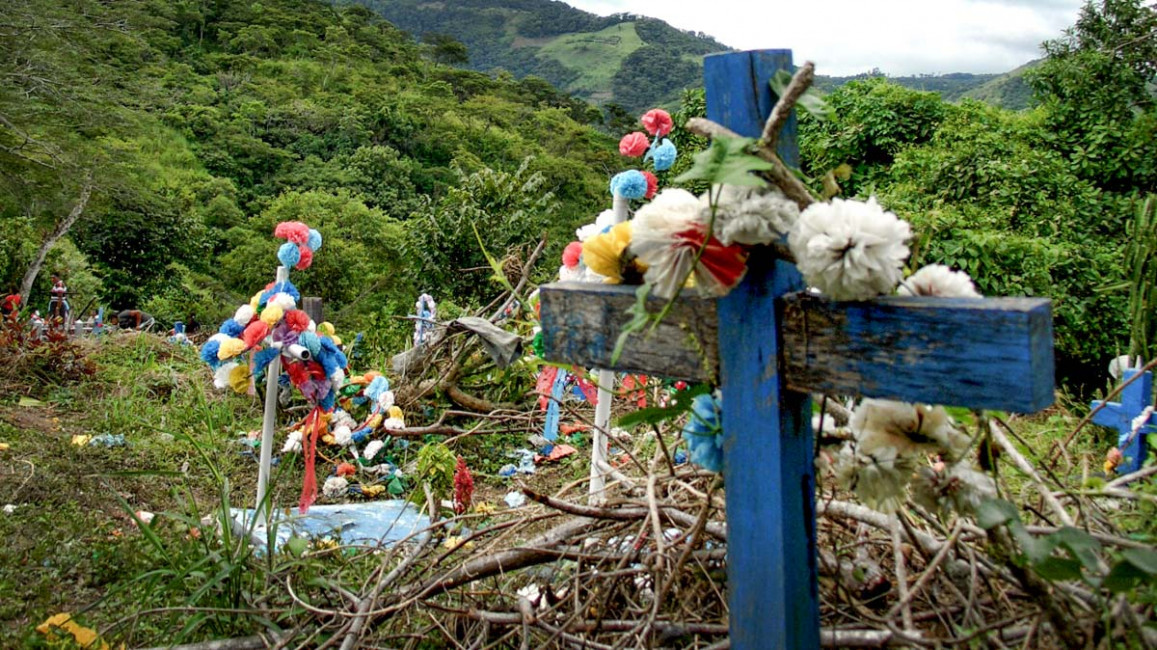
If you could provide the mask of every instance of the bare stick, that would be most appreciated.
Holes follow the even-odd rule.
[[[786,89],[773,108],[765,124],[759,146],[773,150],[775,150],[780,131],[788,119],[791,111],[800,98],[810,87],[814,81],[815,64],[809,61],[798,69]]]

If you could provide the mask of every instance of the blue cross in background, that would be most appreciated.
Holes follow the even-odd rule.
[[[1134,435],[1133,426],[1134,419],[1141,415],[1151,404],[1153,389],[1153,378],[1151,372],[1145,372],[1143,376],[1138,378],[1124,388],[1120,397],[1121,401],[1105,403],[1099,400],[1091,402],[1094,410],[1104,404],[1103,408],[1093,416],[1092,423],[1118,430],[1118,448],[1125,457],[1125,461],[1121,466],[1120,473],[1127,474],[1139,470],[1148,456],[1147,434],[1157,433],[1157,413],[1151,413],[1143,426]],[[1124,369],[1122,379],[1127,382],[1137,374],[1137,369]]]

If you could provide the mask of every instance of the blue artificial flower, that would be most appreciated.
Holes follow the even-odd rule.
[[[221,363],[217,356],[220,345],[219,341],[210,340],[201,347],[200,354],[202,360],[206,362],[211,368],[216,369]]]
[[[611,180],[610,187],[612,195],[630,199],[641,199],[645,198],[647,190],[647,182],[646,178],[641,171],[635,170],[628,170],[615,175]]]
[[[331,388],[323,399],[317,404],[325,411],[332,411],[335,406],[336,398],[336,391]]]
[[[310,250],[315,252],[322,247],[322,236],[318,230],[310,228],[308,236],[307,245]]]
[[[300,260],[301,254],[298,245],[290,242],[286,242],[279,247],[277,255],[278,259],[283,266],[293,268]]]
[[[255,374],[263,371],[271,362],[275,358],[281,353],[279,349],[270,347],[259,350],[254,357],[254,370]]]
[[[682,436],[687,443],[691,461],[709,471],[722,472],[724,463],[722,444],[722,432],[719,401],[709,394],[703,394],[695,397],[692,404],[692,412],[682,431]]]
[[[324,349],[314,357],[321,365],[327,377],[331,376],[336,371],[342,368],[336,355]]]
[[[245,326],[232,319],[228,319],[223,322],[218,331],[232,338],[239,338],[244,331]]]
[[[300,292],[291,281],[286,280],[285,282],[274,283],[274,286],[270,288],[269,293],[270,296],[275,293],[282,292],[292,296],[295,302],[300,303],[301,301],[301,296]]]
[[[312,356],[316,357],[320,354],[322,347],[321,340],[316,333],[307,331],[299,333],[298,340],[298,344],[308,349]]]
[[[656,171],[665,171],[671,168],[675,163],[677,152],[675,145],[668,139],[664,138],[657,147],[653,147],[646,155],[644,159],[651,158]]]
[[[366,397],[376,404],[381,395],[390,390],[390,384],[387,378],[383,376],[376,376],[363,391]]]

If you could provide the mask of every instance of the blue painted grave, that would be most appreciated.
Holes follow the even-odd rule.
[[[1146,372],[1141,376],[1134,379],[1139,371],[1135,369],[1124,369],[1123,374],[1123,382],[1129,382],[1120,395],[1120,402],[1105,402],[1098,400],[1092,402],[1092,409],[1102,409],[1093,414],[1092,423],[1118,430],[1118,448],[1126,458],[1119,469],[1120,473],[1126,474],[1139,470],[1148,456],[1147,434],[1157,433],[1157,413],[1149,410],[1148,417],[1141,421],[1136,421],[1152,405],[1153,379],[1151,372]]]
[[[647,337],[632,337],[617,357],[613,348],[635,302],[635,287],[562,282],[540,288],[544,356],[548,361],[670,378],[712,382],[721,386],[725,496],[728,516],[727,572],[731,649],[763,648],[818,648],[820,641],[815,515],[815,478],[809,395],[812,391],[1024,412],[1038,411],[1053,402],[1054,376],[1050,301],[1031,298],[962,299],[888,298],[863,302],[835,302],[801,293],[805,286],[796,268],[767,250],[752,253],[744,281],[719,301],[681,295],[665,320]],[[704,62],[708,118],[743,136],[759,138],[775,101],[769,82],[777,70],[793,69],[790,49],[708,55]],[[799,166],[794,116],[788,120],[777,141],[777,155],[788,165]],[[666,301],[653,298],[647,310],[658,313]]]

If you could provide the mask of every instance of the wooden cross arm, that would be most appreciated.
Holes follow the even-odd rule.
[[[818,392],[1021,412],[1039,411],[1053,402],[1054,378],[1051,306],[1046,298],[946,299],[888,297],[866,302],[835,302],[805,294],[789,294],[778,302],[783,324],[783,354],[775,363],[788,388],[801,392]],[[635,287],[578,283],[557,283],[541,287],[542,321],[546,360],[695,381],[717,381],[719,364],[718,322],[714,300],[682,295],[671,313],[650,337],[632,335],[616,363],[611,363],[613,349],[635,299]],[[648,309],[657,313],[664,301],[654,298]]]

